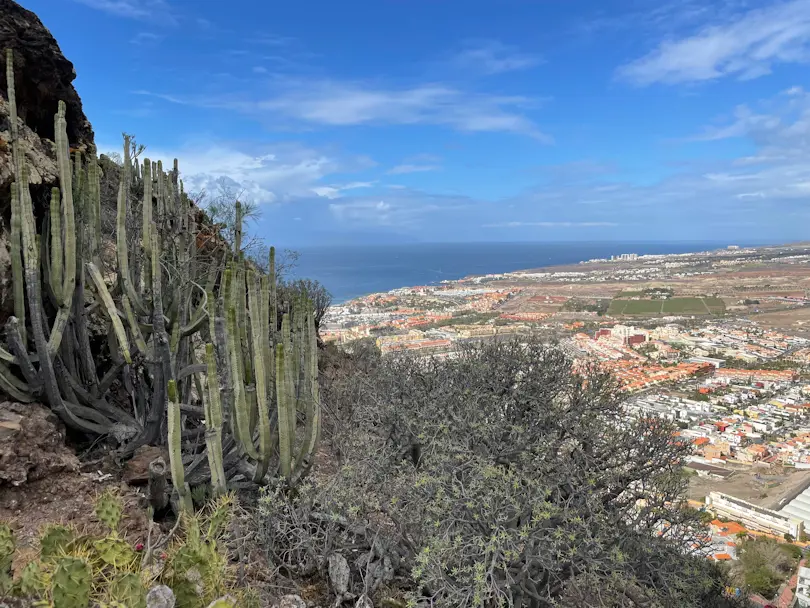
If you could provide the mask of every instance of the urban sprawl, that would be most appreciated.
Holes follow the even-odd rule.
[[[529,336],[557,344],[578,364],[594,362],[613,373],[627,396],[627,413],[664,416],[677,424],[681,438],[694,444],[694,453],[688,463],[691,505],[713,515],[710,559],[734,561],[736,536],[742,532],[804,541],[810,522],[810,245],[761,248],[729,247],[723,250],[673,255],[637,255],[633,253],[567,266],[468,277],[433,285],[406,287],[362,297],[331,308],[322,327],[322,337],[350,350],[357,340],[373,340],[384,356],[405,352],[420,356],[451,357],[464,342]]]

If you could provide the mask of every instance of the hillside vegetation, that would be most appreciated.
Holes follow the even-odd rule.
[[[13,180],[8,191],[11,308],[0,353],[0,391],[18,403],[45,403],[93,465],[115,471],[136,454],[157,450],[144,475],[142,507],[149,516],[144,538],[133,544],[120,530],[122,502],[116,491],[101,494],[87,520],[105,526],[102,534],[53,521],[42,529],[34,547],[18,544],[17,522],[0,522],[0,595],[59,608],[109,607],[307,605],[301,597],[278,598],[287,591],[309,596],[310,605],[481,607],[530,606],[722,607],[743,601],[726,597],[726,573],[702,556],[704,529],[695,511],[685,508],[682,463],[692,446],[676,439],[671,423],[655,417],[627,418],[615,380],[593,368],[573,370],[570,360],[556,347],[516,341],[464,346],[455,359],[383,358],[369,340],[346,353],[318,343],[318,326],[330,300],[327,292],[311,281],[281,282],[274,248],[249,248],[242,230],[246,209],[239,201],[218,214],[220,224],[199,210],[185,191],[178,163],[153,162],[130,135],[124,135],[120,161],[97,157],[93,145],[75,145],[80,129],[67,125],[76,107],[59,100],[54,109],[53,141],[39,138],[55,174],[37,173],[28,139],[36,134],[18,112],[16,92],[33,68],[10,49],[5,54],[8,162]],[[716,305],[709,299],[697,299],[706,310]]]

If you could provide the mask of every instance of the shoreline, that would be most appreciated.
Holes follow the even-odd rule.
[[[696,246],[694,250],[675,253],[648,253],[638,254],[638,258],[629,260],[609,260],[597,258],[583,259],[574,262],[521,268],[493,273],[470,273],[454,278],[423,282],[416,285],[398,285],[386,290],[368,292],[334,302],[333,306],[344,306],[360,299],[379,294],[386,294],[399,289],[407,289],[422,285],[427,286],[450,285],[472,281],[477,278],[538,273],[543,272],[557,273],[562,272],[584,272],[588,270],[600,270],[621,265],[627,267],[653,260],[659,260],[663,258],[674,258],[715,257],[725,253],[730,256],[748,253],[755,256],[759,251],[788,250],[806,248],[810,247],[810,241],[799,241],[790,243],[747,245],[734,245],[716,246],[711,249],[700,249],[698,245],[707,243],[693,242]],[[687,246],[691,242],[663,242],[659,243],[649,242],[636,242],[634,243],[624,243],[628,248],[659,245],[664,247],[682,244]],[[514,243],[486,243],[490,245],[567,245],[567,242],[545,243],[518,242]],[[428,245],[455,245],[452,243],[438,243]],[[368,246],[369,249],[378,249],[382,246]],[[395,245],[391,249],[403,246]],[[633,253],[631,250],[623,253]]]

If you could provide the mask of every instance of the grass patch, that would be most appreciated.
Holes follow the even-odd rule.
[[[725,304],[722,299],[713,297],[675,297],[664,300],[628,300],[616,299],[612,300],[607,314],[618,315],[644,314],[648,315],[665,314],[690,314],[694,315],[721,314],[725,311]]]

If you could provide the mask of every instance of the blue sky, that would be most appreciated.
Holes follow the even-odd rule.
[[[252,229],[279,245],[429,241],[693,240],[771,242],[806,239],[810,222],[810,115],[810,0],[776,2],[733,0],[328,0],[289,2],[196,0],[21,0],[49,27],[78,72],[76,83],[102,151],[118,149],[121,131],[134,133],[152,158],[179,158],[187,190],[215,196],[224,186],[262,205],[263,217]]]

